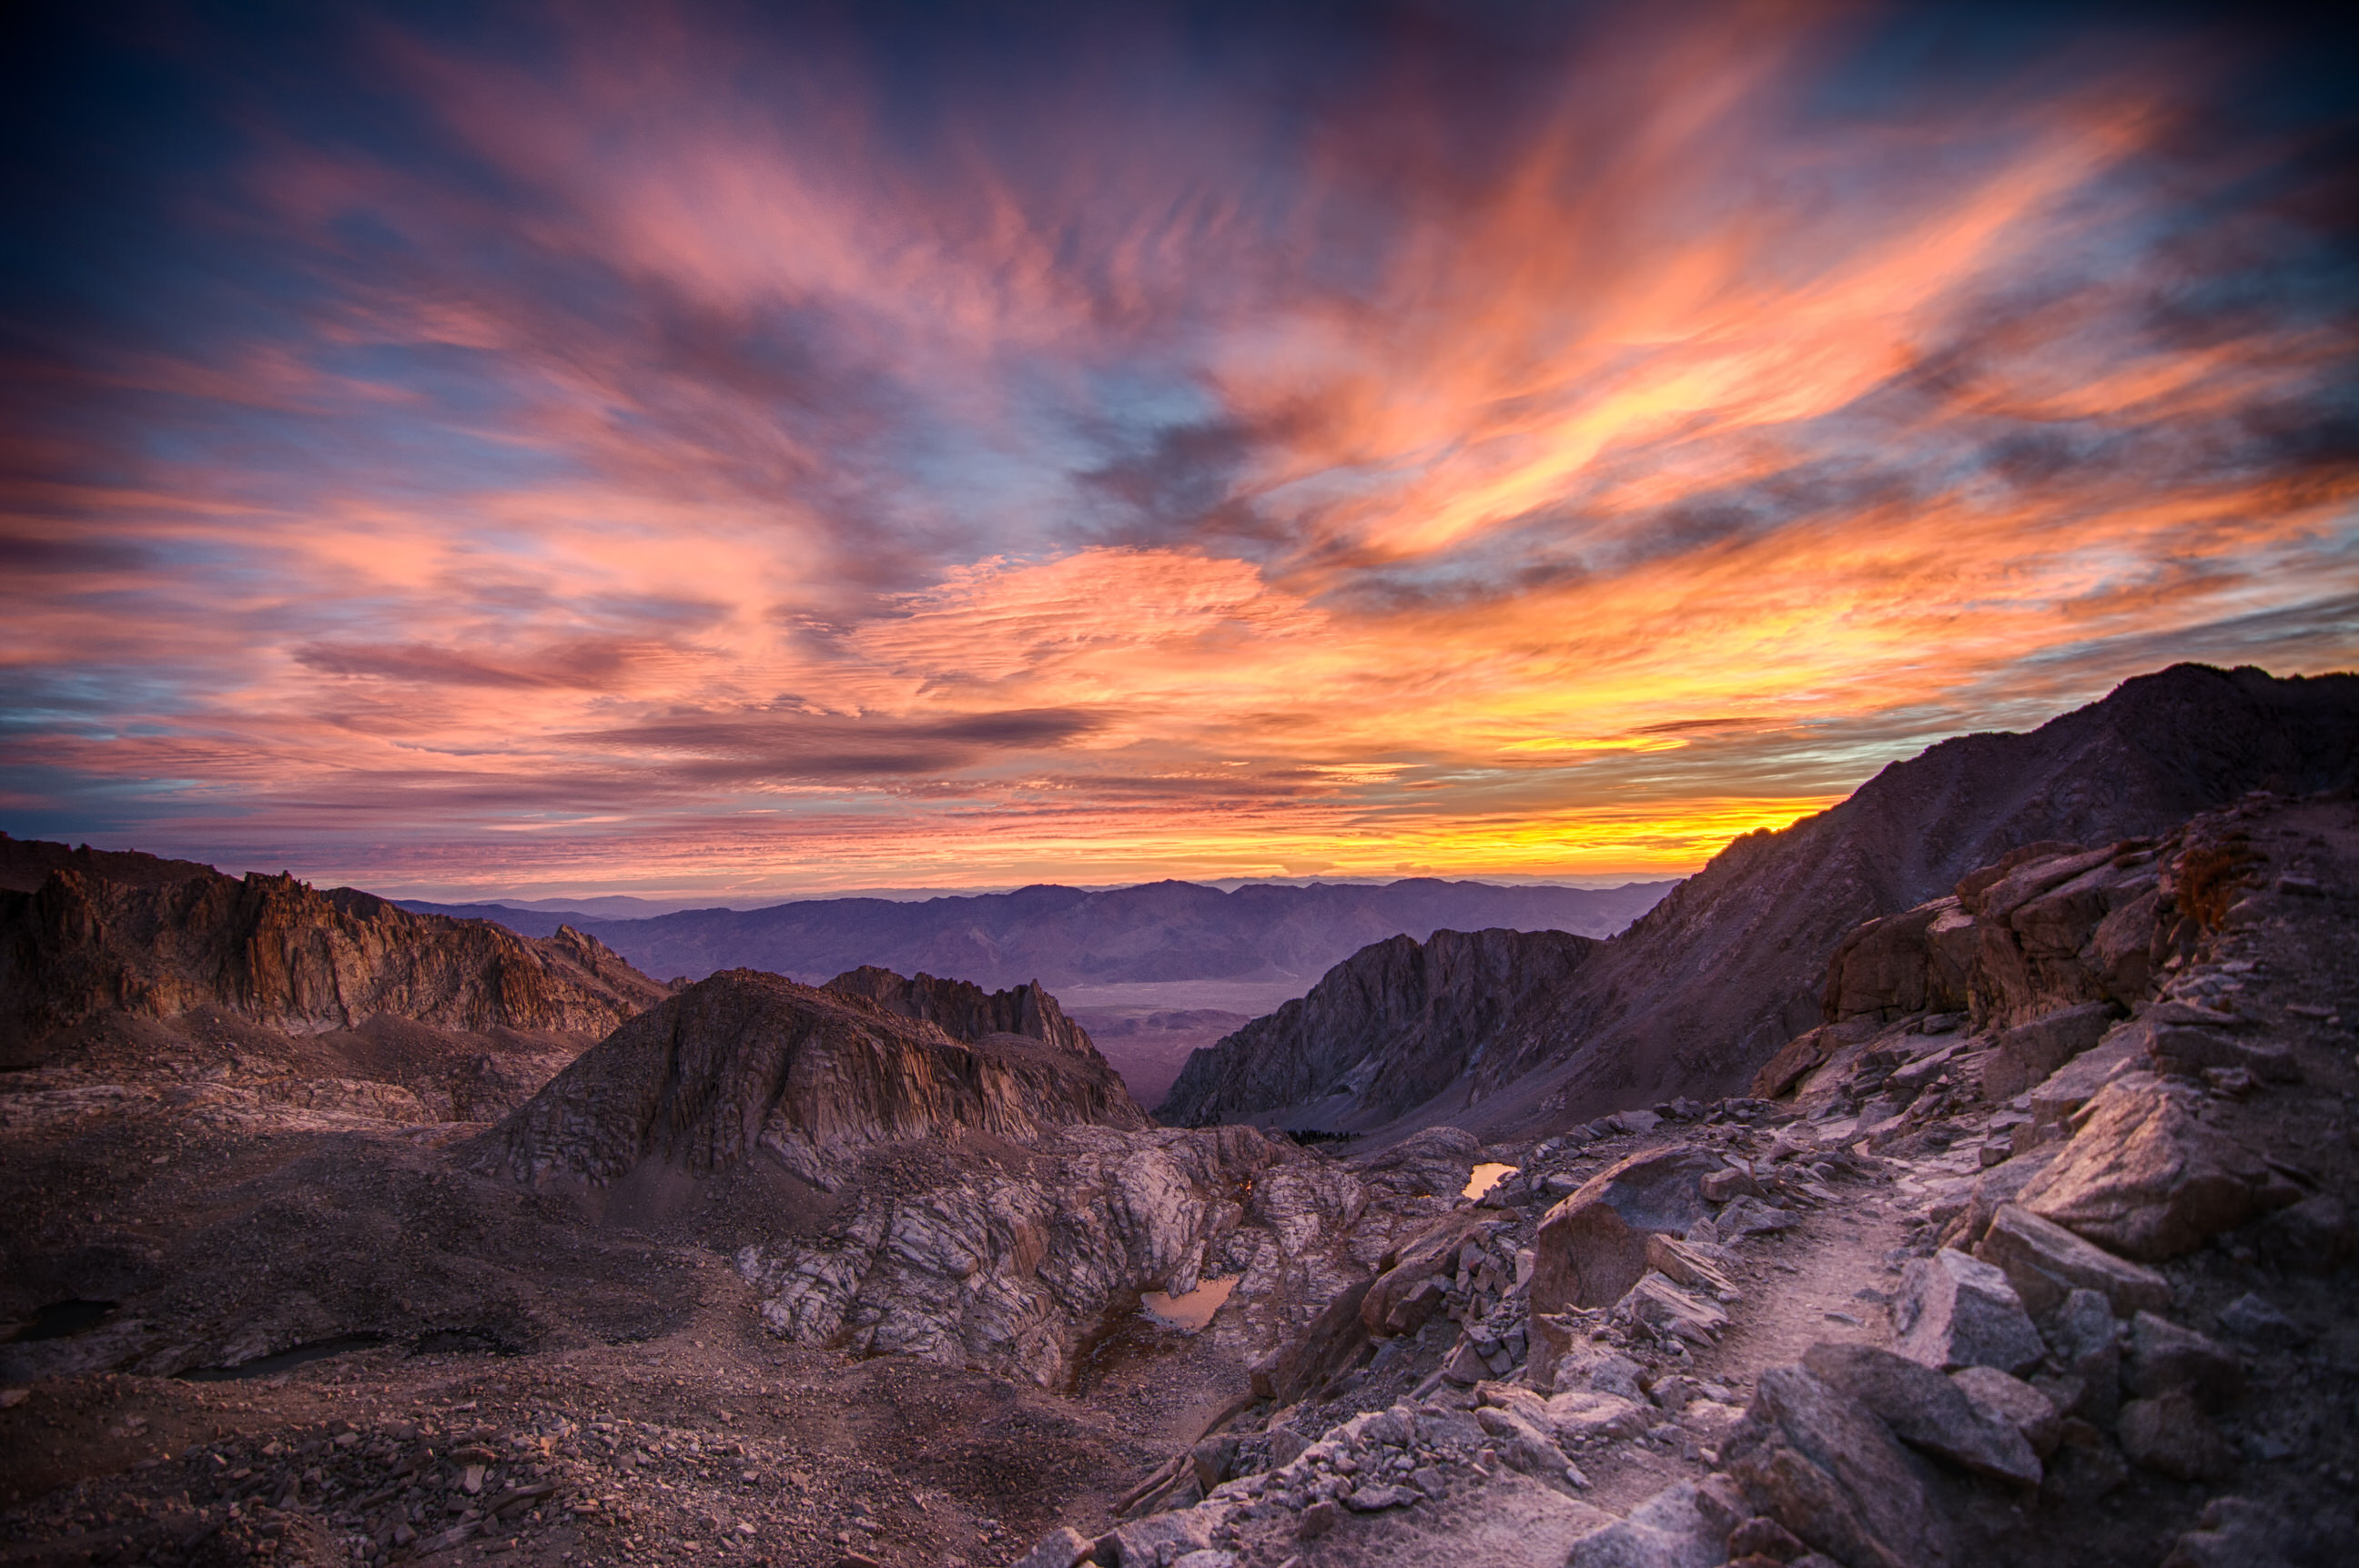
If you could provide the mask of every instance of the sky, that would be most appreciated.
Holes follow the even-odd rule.
[[[2248,6],[1434,4],[1316,5],[142,5],[10,8],[0,80],[0,828],[431,897],[617,895],[730,900],[864,887],[1312,876],[1664,877],[1690,871],[1737,833],[1794,821],[1947,735],[2031,725],[2181,659],[2304,674],[2359,666],[2359,152],[2350,36]]]

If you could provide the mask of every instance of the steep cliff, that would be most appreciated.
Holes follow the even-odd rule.
[[[320,891],[288,876],[226,877],[205,867],[130,855],[84,855],[55,846],[9,840],[0,849],[16,883],[43,873],[33,889],[0,892],[0,1056],[18,1057],[45,1034],[108,1013],[167,1019],[210,1007],[292,1036],[348,1029],[384,1016],[462,1032],[501,1029],[601,1035],[669,993],[594,939],[571,930],[535,942],[491,923],[414,913],[353,888]]]
[[[2180,665],[2125,682],[2101,702],[2060,716],[2030,733],[1963,735],[1886,768],[1840,805],[1782,831],[1743,837],[1600,953],[1565,1000],[1560,1025],[1579,1043],[1564,1054],[1495,1053],[1469,1084],[1505,1117],[1549,1100],[1574,1113],[1653,1098],[1735,1091],[1786,1040],[1819,1022],[1827,963],[1840,942],[1864,920],[1909,909],[1950,892],[1967,873],[2040,840],[2099,845],[2166,833],[2192,815],[2264,789],[2296,796],[2359,780],[2359,675],[2277,680],[2258,670]]]
[[[1288,1108],[1287,1126],[1330,1127],[1341,1111],[1361,1125],[1388,1119],[1440,1093],[1491,1049],[1546,1050],[1557,999],[1601,943],[1562,932],[1491,930],[1474,932],[1438,931],[1423,944],[1400,935],[1364,949],[1329,973],[1310,993],[1191,1057],[1157,1114],[1173,1125],[1200,1126]]]
[[[1008,1032],[985,1033],[962,1043],[931,1021],[904,1017],[866,997],[741,969],[708,978],[635,1019],[577,1060],[493,1133],[490,1160],[520,1179],[572,1176],[605,1182],[653,1160],[696,1172],[729,1168],[763,1151],[815,1185],[834,1186],[844,1160],[865,1145],[973,1130],[1023,1141],[1051,1127],[1079,1122],[1136,1130],[1147,1119],[1097,1052]]]

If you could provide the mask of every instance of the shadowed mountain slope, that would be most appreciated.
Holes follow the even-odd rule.
[[[641,920],[575,920],[649,973],[693,977],[735,966],[760,968],[811,983],[861,965],[966,976],[987,986],[1018,985],[1035,979],[1049,986],[1220,979],[1299,979],[1305,985],[1364,945],[1403,933],[1419,942],[1439,929],[1560,930],[1601,938],[1623,928],[1663,896],[1668,881],[1600,889],[1410,879],[1386,885],[1245,886],[1232,891],[1174,880],[1097,892],[1045,884],[1007,893],[905,902],[876,898],[808,900],[753,910],[698,909]],[[411,905],[496,919],[521,931],[553,929],[558,915],[495,906]]]
[[[492,1134],[498,1160],[516,1177],[575,1176],[606,1182],[651,1160],[694,1172],[731,1168],[762,1149],[815,1185],[832,1187],[849,1152],[871,1144],[974,1131],[1027,1140],[1047,1127],[1081,1122],[1136,1131],[1147,1122],[1110,1067],[1075,1029],[1080,1045],[992,1029],[958,1040],[931,1020],[907,1017],[853,990],[811,987],[760,972],[735,969],[698,983],[624,1027],[574,1062]]]
[[[1675,1095],[1734,1093],[1787,1039],[1820,1022],[1821,977],[1837,944],[1860,923],[1944,895],[1963,873],[2037,840],[2100,844],[2159,831],[2257,789],[2300,795],[2359,779],[2359,675],[2277,680],[2258,670],[2181,665],[2125,682],[2104,699],[2026,733],[1955,737],[1883,770],[1840,805],[1783,829],[1744,836],[1582,964],[1546,1013],[1522,1012],[1515,1028],[1471,1039],[1458,1072],[1419,1106],[1404,1107],[1386,1090],[1318,1105],[1321,1125],[1363,1127],[1441,1123],[1496,1130]],[[1261,1095],[1222,1098],[1220,1115],[1289,1124],[1314,1107],[1268,1097],[1324,1082],[1310,1066],[1256,1068]],[[1333,1061],[1348,1045],[1283,1032],[1272,1044],[1306,1062]],[[1375,1062],[1368,1082],[1386,1084],[1392,1062]]]
[[[1169,1124],[1188,1126],[1246,1119],[1269,1107],[1308,1107],[1309,1114],[1286,1125],[1318,1127],[1322,1105],[1387,1117],[1419,1105],[1448,1085],[1486,1050],[1509,1042],[1521,1049],[1544,1049],[1543,1032],[1553,1026],[1557,999],[1602,943],[1562,932],[1491,930],[1469,933],[1438,931],[1422,945],[1404,935],[1364,948],[1328,974],[1311,992],[1190,1057],[1157,1115]]]

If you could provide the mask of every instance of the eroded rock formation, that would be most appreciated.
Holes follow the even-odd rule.
[[[814,988],[756,971],[730,971],[695,985],[636,1018],[576,1061],[495,1131],[496,1157],[514,1176],[538,1181],[570,1176],[607,1182],[652,1160],[702,1172],[766,1154],[813,1184],[832,1189],[847,1157],[865,1145],[973,1131],[1030,1140],[1050,1127],[1084,1122],[1136,1130],[1146,1120],[1105,1062],[1087,1047],[995,1031],[961,1041],[929,1020],[907,1017],[854,991]]]
[[[523,1029],[602,1035],[669,993],[592,938],[569,929],[535,942],[492,923],[417,914],[349,887],[322,891],[285,876],[225,877],[204,867],[121,854],[81,859],[59,846],[8,841],[4,844],[16,882],[38,869],[42,877],[30,890],[0,891],[0,1052],[22,1057],[42,1036],[107,1013],[166,1019],[211,1007],[289,1035],[353,1029],[380,1016],[453,1030]]]
[[[1066,1016],[1055,999],[1036,982],[991,994],[973,983],[920,974],[912,979],[878,966],[867,965],[842,973],[827,982],[825,988],[843,995],[861,996],[898,1016],[934,1023],[955,1039],[971,1041],[996,1033],[1026,1036],[1080,1052],[1093,1051],[1090,1037]]]

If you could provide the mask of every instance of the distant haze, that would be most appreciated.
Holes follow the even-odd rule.
[[[806,900],[745,911],[705,909],[625,920],[482,905],[436,905],[405,899],[408,908],[497,920],[526,935],[543,935],[568,922],[596,935],[649,975],[698,978],[722,968],[754,967],[813,983],[864,964],[963,979],[996,988],[1037,979],[1080,1006],[1125,1011],[1189,1008],[1255,1013],[1304,990],[1330,967],[1365,944],[1404,932],[1422,940],[1436,929],[1549,929],[1605,937],[1656,904],[1673,884],[1665,880],[1603,889],[1413,879],[1381,885],[1252,885],[1230,891],[1175,880],[1097,891],[1043,884],[1006,894],[948,897],[916,902],[869,898]]]

